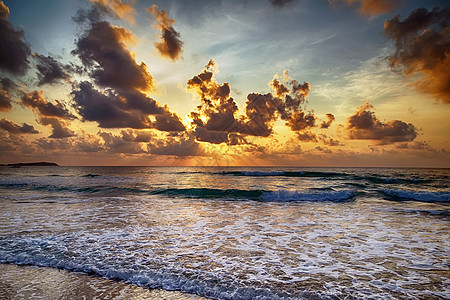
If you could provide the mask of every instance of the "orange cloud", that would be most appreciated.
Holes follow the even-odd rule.
[[[327,113],[326,116],[327,120],[322,122],[320,126],[320,128],[329,128],[329,125],[330,127],[332,123],[335,119],[335,116],[333,114],[329,113]]]
[[[330,4],[334,5],[339,2],[343,2],[347,4],[347,5],[351,5],[355,4],[359,6],[358,11],[362,14],[366,16],[376,16],[380,14],[383,14],[391,12],[398,8],[404,0],[329,0]]]
[[[125,20],[133,25],[135,21],[134,16],[135,18],[136,11],[134,7],[127,3],[122,3],[122,1],[120,0],[91,0],[91,2],[101,5],[109,10],[113,13],[118,17]]]
[[[75,136],[74,132],[68,128],[68,124],[65,122],[57,118],[53,117],[41,117],[39,121],[40,124],[45,125],[51,125],[52,129],[52,134],[48,137],[51,138],[56,139],[60,139]]]
[[[9,133],[16,134],[35,134],[39,133],[33,126],[25,123],[22,123],[22,125],[19,125],[13,122],[8,120],[4,118],[0,120],[0,128],[9,132]]]
[[[414,10],[405,20],[400,20],[400,16],[398,15],[384,23],[384,34],[395,42],[396,49],[394,53],[388,57],[390,66],[394,70],[402,72],[405,77],[420,91],[424,93],[430,94],[450,104],[450,27],[447,25],[450,18],[450,10],[436,8],[430,11],[424,8]]]
[[[417,128],[412,124],[397,120],[389,121],[385,123],[381,122],[370,109],[374,108],[368,101],[365,104],[358,108],[358,110],[351,116],[347,120],[347,125],[346,129],[349,139],[366,140],[372,140],[377,142],[377,144],[390,144],[400,142],[413,141],[417,136]]]
[[[35,91],[31,92],[24,93],[21,99],[23,105],[28,107],[32,109],[36,112],[41,116],[49,117],[53,117],[65,119],[75,119],[76,117],[72,114],[70,112],[65,105],[57,100],[55,101],[56,103],[49,102],[45,99],[43,91]]]
[[[157,5],[154,4],[150,7],[146,9],[150,14],[154,15],[158,23],[157,26],[161,31],[161,40],[155,43],[155,46],[162,56],[168,57],[173,60],[180,58],[183,43],[180,39],[180,34],[173,27],[175,20],[169,17],[167,11],[163,10],[159,11],[157,9]]]

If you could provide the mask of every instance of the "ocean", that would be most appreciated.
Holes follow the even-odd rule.
[[[450,299],[450,169],[366,168],[188,167],[26,167],[18,168],[0,167],[0,263],[11,265],[27,265],[88,274],[92,280],[111,279],[128,286],[177,291],[213,299],[446,299]]]

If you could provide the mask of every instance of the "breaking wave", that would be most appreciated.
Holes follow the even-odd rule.
[[[411,201],[432,202],[450,202],[450,192],[441,192],[419,191],[410,191],[400,190],[386,189],[379,191],[383,194],[389,198],[395,200],[407,200]]]

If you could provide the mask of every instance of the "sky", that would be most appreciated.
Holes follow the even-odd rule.
[[[449,1],[385,0],[203,0],[196,1],[90,0],[3,0],[0,6],[0,163],[47,161],[69,166],[115,165],[162,166],[299,166],[352,167],[450,167],[450,5]]]

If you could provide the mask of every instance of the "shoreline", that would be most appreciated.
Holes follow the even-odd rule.
[[[79,299],[84,297],[88,299],[156,299],[199,300],[207,300],[207,298],[192,294],[188,294],[177,291],[168,291],[160,289],[150,289],[138,286],[121,281],[110,280],[97,276],[90,275],[78,272],[72,272],[62,269],[24,265],[6,264],[0,262],[0,294],[7,299]]]

